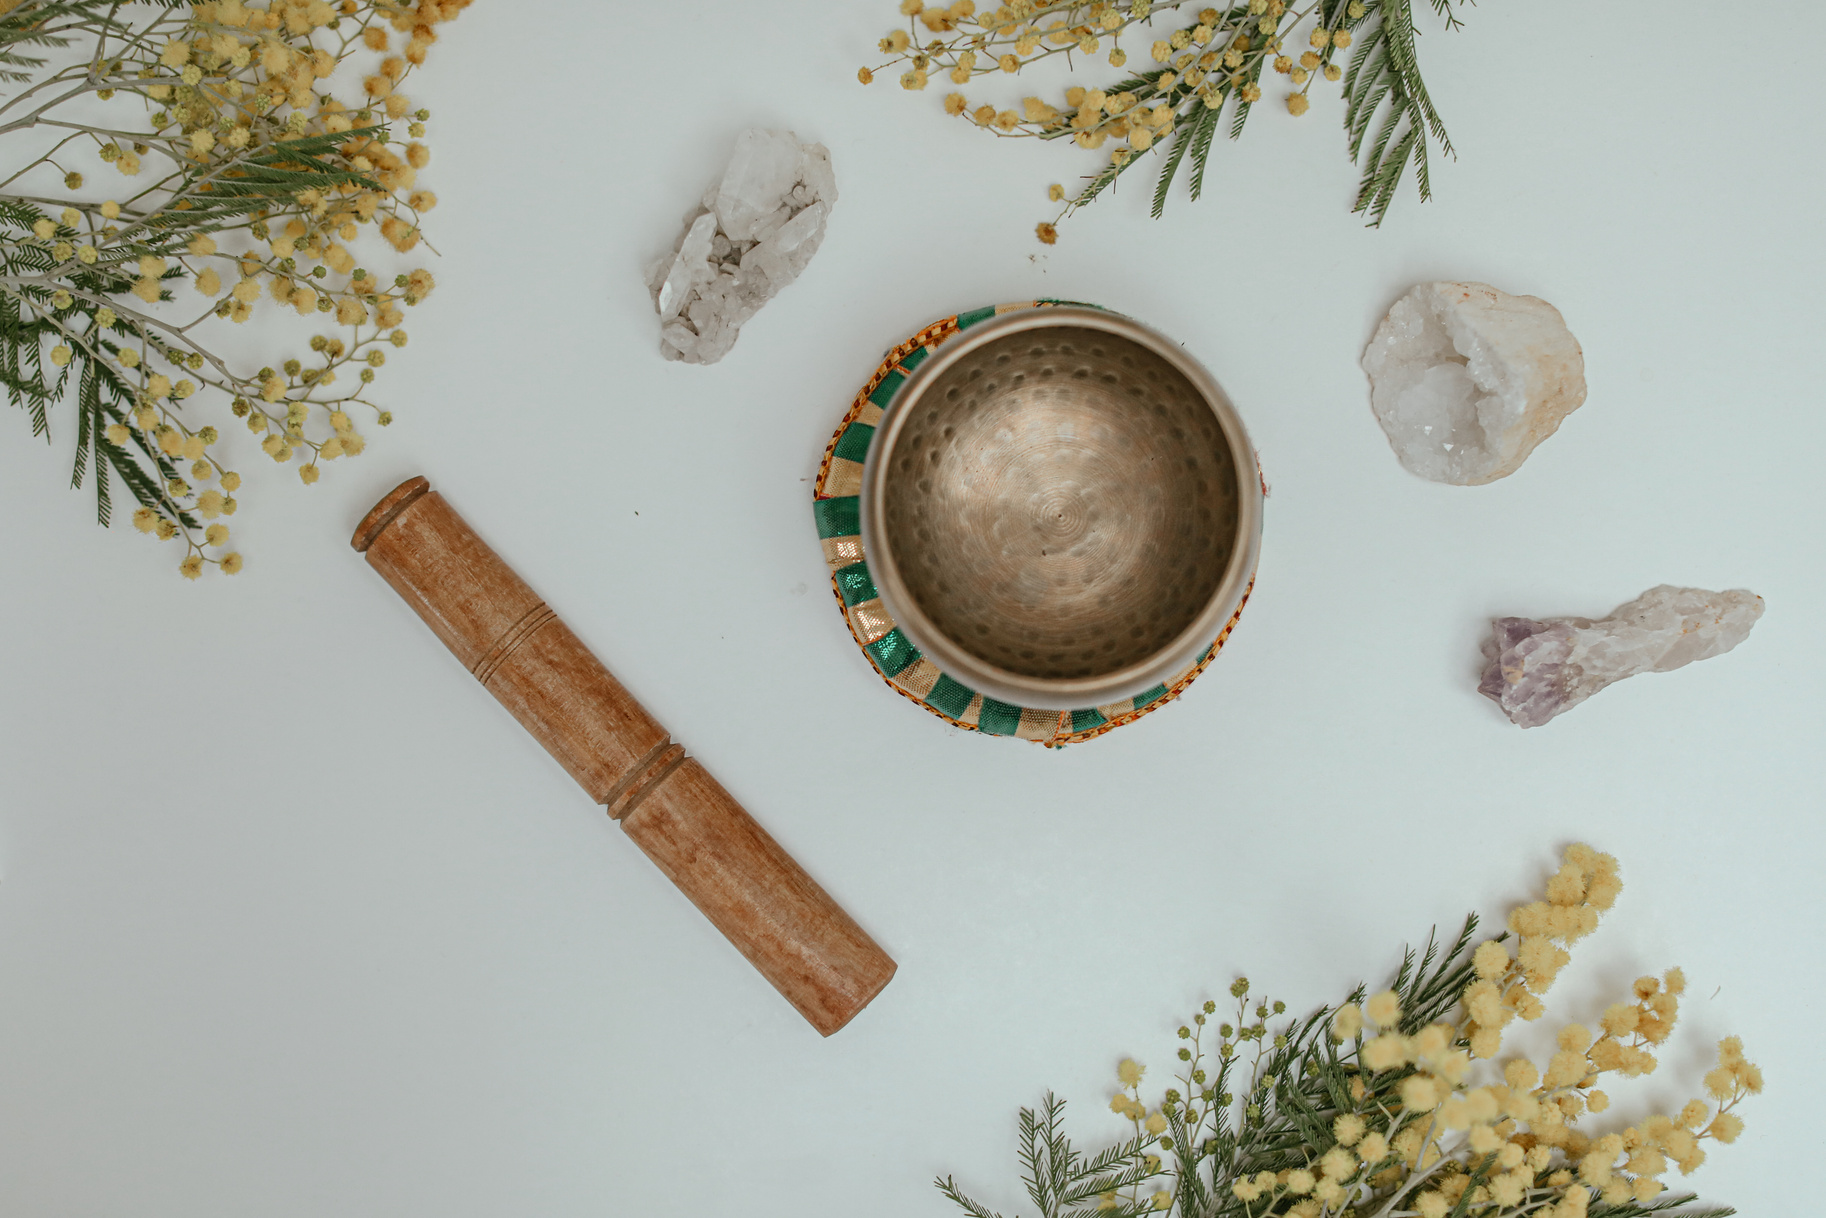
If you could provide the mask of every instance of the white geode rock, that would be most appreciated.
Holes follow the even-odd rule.
[[[823,240],[826,218],[838,194],[827,148],[819,144],[803,145],[791,132],[750,129],[741,133],[722,177],[703,197],[701,211],[687,226],[674,251],[653,264],[647,278],[661,322],[661,352],[666,358],[701,364],[714,363],[729,351],[744,323],[801,273]]]
[[[1482,283],[1440,282],[1420,285],[1395,303],[1361,359],[1372,386],[1372,407],[1399,460],[1411,472],[1429,480],[1461,485],[1481,485],[1509,475],[1586,399],[1582,350],[1555,307],[1535,297],[1511,295]]]
[[[1662,585],[1619,607],[1606,619],[1558,618],[1537,621],[1519,618],[1498,618],[1484,648],[1486,666],[1479,690],[1498,704],[1511,721],[1524,728],[1538,726],[1618,680],[1644,672],[1663,672],[1728,652],[1744,639],[1765,610],[1762,598],[1744,589],[1720,592]]]

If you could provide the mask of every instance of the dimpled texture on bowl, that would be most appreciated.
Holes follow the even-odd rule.
[[[1014,332],[967,353],[926,388],[896,443],[883,502],[884,532],[908,591],[936,628],[979,658],[1016,675],[1044,679],[1096,678],[1148,660],[1190,628],[1220,589],[1237,540],[1239,511],[1236,463],[1216,416],[1197,388],[1167,360],[1134,341],[1100,330],[1062,325]]]

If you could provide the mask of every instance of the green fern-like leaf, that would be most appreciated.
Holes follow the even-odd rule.
[[[1195,137],[1198,125],[1194,123],[1182,127],[1175,137],[1171,152],[1162,167],[1154,193],[1151,210],[1152,218],[1158,218],[1163,214],[1170,186]]]
[[[1192,175],[1188,193],[1191,200],[1195,201],[1201,196],[1211,146],[1218,126],[1220,110],[1206,109],[1195,123],[1195,132],[1191,148]]]
[[[1706,1205],[1690,1208],[1697,1199],[1694,1193],[1668,1195],[1647,1203],[1628,1202],[1615,1205],[1595,1201],[1588,1210],[1589,1218],[1652,1218],[1730,1218],[1738,1212],[1733,1207]]]
[[[1370,226],[1379,226],[1411,164],[1421,200],[1431,199],[1429,140],[1435,141],[1448,157],[1456,154],[1420,74],[1411,0],[1378,0],[1354,26],[1359,33],[1343,85],[1346,102],[1345,124],[1350,155],[1363,171],[1353,211],[1367,216]],[[1451,6],[1460,0],[1430,0],[1434,9],[1447,19],[1449,29],[1459,24]],[[1366,155],[1363,148],[1373,125],[1377,130]]]
[[[973,1218],[1003,1218],[1000,1214],[990,1210],[966,1196],[958,1189],[953,1178],[948,1176],[935,1179],[935,1185],[941,1193]]]

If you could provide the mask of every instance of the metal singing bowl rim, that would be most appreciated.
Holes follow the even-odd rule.
[[[1089,307],[1053,306],[1013,311],[982,322],[938,346],[899,389],[876,428],[864,466],[860,499],[861,535],[870,573],[882,603],[904,635],[947,675],[989,697],[1018,706],[1054,710],[1071,710],[1110,704],[1161,685],[1193,665],[1218,636],[1244,599],[1259,557],[1262,516],[1262,492],[1252,444],[1231,401],[1212,375],[1175,342],[1133,319]],[[1227,564],[1209,599],[1187,626],[1145,659],[1089,677],[1044,677],[1009,671],[966,649],[935,624],[907,585],[884,525],[892,456],[908,421],[921,408],[923,395],[952,367],[982,347],[1023,331],[1086,328],[1134,343],[1162,359],[1197,391],[1214,415],[1233,466],[1237,498],[1235,534]]]

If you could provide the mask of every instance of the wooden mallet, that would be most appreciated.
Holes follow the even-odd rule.
[[[501,704],[521,723],[718,929],[821,1034],[829,1036],[845,1024],[886,986],[897,966],[859,926],[644,709],[572,632],[420,476],[402,483],[375,505],[358,527],[351,542]]]

